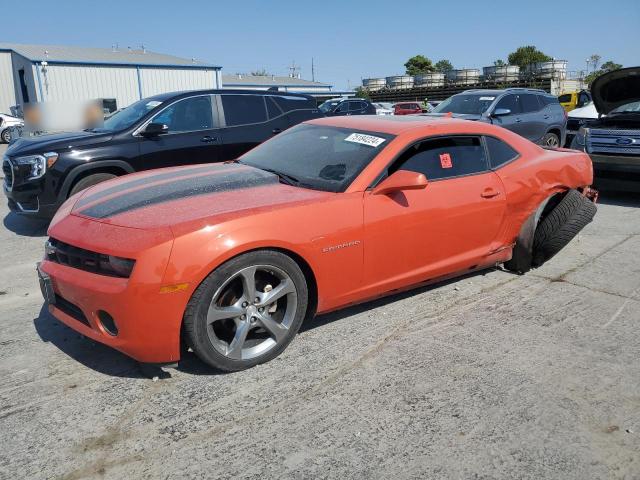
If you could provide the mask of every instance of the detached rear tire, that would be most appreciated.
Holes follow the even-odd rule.
[[[93,174],[79,180],[70,191],[69,196],[71,196],[85,189],[110,179],[116,178],[116,175],[107,173],[96,173],[98,174]]]
[[[285,254],[271,250],[260,250],[241,255],[227,262],[212,272],[197,288],[189,302],[184,314],[183,337],[187,344],[202,361],[220,370],[229,372],[243,370],[271,360],[279,355],[294,338],[304,320],[308,303],[308,288],[304,274],[296,262]]]
[[[591,222],[597,210],[596,205],[576,190],[569,190],[560,201],[539,223],[535,231],[533,242],[532,267],[538,267],[550,259],[569,243],[587,224]]]

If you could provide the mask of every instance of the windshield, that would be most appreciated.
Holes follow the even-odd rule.
[[[635,101],[623,105],[616,108],[610,112],[610,114],[617,113],[640,113],[640,101]]]
[[[104,120],[103,129],[111,131],[116,131],[125,129],[131,126],[139,120],[150,111],[161,104],[161,101],[150,99],[147,98],[134,103],[123,109],[114,113],[114,114]]]
[[[455,95],[440,103],[434,108],[433,113],[447,113],[449,112],[459,114],[475,114],[479,115],[485,112],[497,97],[495,95],[485,94],[461,94],[459,95]]]
[[[324,113],[327,113],[332,110],[338,105],[339,101],[336,101],[328,100],[324,102],[319,106],[320,111]]]
[[[238,162],[278,174],[288,183],[298,186],[332,192],[340,192],[345,190],[363,169],[394,137],[387,134],[327,126],[302,124],[289,129],[241,156]]]

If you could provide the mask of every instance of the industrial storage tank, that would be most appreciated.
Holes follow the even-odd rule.
[[[386,77],[386,84],[388,88],[395,89],[408,89],[413,88],[414,84],[414,77],[407,75],[400,75],[394,76]]]
[[[510,82],[517,81],[520,75],[520,70],[519,66],[515,65],[504,65],[500,66],[493,66],[483,67],[484,79],[486,81],[506,82]]]
[[[447,72],[447,79],[452,83],[458,85],[466,85],[475,84],[479,82],[480,73],[479,69],[458,69],[456,70],[452,70]]]
[[[555,60],[545,62],[538,62],[526,66],[525,71],[525,76],[534,76],[538,78],[549,79],[565,79],[567,70],[567,60]]]
[[[371,91],[375,91],[383,89],[386,85],[386,81],[385,78],[367,78],[362,80],[363,87]]]
[[[414,78],[414,82],[415,86],[426,87],[439,87],[444,86],[445,80],[445,74],[438,72],[432,72],[416,75]]]

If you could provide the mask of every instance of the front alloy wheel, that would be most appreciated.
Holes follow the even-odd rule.
[[[185,315],[185,332],[187,342],[201,359],[215,367],[227,371],[241,370],[270,360],[283,351],[295,335],[304,317],[307,303],[307,287],[303,273],[298,266],[290,257],[275,251],[258,251],[243,255],[228,262],[212,273],[197,289],[188,305]]]

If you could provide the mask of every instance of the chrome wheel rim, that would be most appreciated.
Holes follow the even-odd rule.
[[[555,135],[552,135],[548,137],[547,142],[547,146],[553,147],[557,147],[559,145],[559,141]]]
[[[210,342],[217,352],[232,360],[249,360],[265,354],[284,341],[295,318],[297,307],[297,292],[293,281],[288,274],[279,268],[267,265],[257,265],[244,268],[232,274],[224,284],[214,293],[207,312],[207,331]]]

